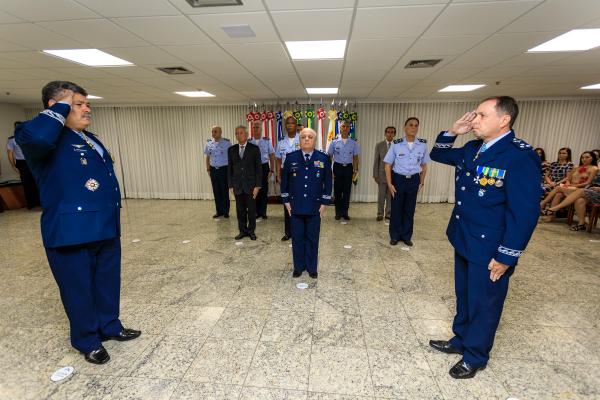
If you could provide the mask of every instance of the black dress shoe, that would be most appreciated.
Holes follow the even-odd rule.
[[[410,240],[406,240],[402,241],[408,246],[411,247],[413,246],[413,242]]]
[[[290,239],[290,236],[286,235],[284,235],[281,239],[281,241],[286,241]]]
[[[229,214],[224,214],[223,217],[228,219],[229,218]]]
[[[378,221],[382,221],[383,220],[383,216],[377,216],[376,220]]]
[[[463,360],[461,360],[451,368],[449,372],[450,376],[456,379],[467,379],[475,377],[477,372],[486,368],[486,365],[478,367],[474,367],[468,364]]]
[[[262,218],[263,219],[268,219],[267,215],[263,215]]]
[[[449,354],[464,354],[460,351],[455,347],[448,341],[440,340],[429,340],[429,345],[433,348],[441,352]]]
[[[141,335],[141,331],[132,329],[124,328],[115,336],[110,336],[105,338],[104,340],[126,341],[135,339]]]
[[[217,218],[221,217],[221,214],[214,214],[212,218],[216,219]]]
[[[302,271],[294,271],[292,276],[295,278],[297,278],[301,276],[302,275]]]
[[[336,215],[335,218],[335,220],[340,220],[341,218],[341,216],[340,215]]]
[[[348,215],[344,215],[346,216],[343,216],[344,220],[350,220],[350,217]]]
[[[246,234],[241,233],[234,237],[235,240],[239,240],[247,236]]]
[[[398,240],[391,239],[390,241],[390,245],[394,246],[398,244]]]
[[[312,273],[309,273],[310,278],[315,279],[319,278],[318,277],[318,273],[316,272]]]
[[[96,350],[92,351],[88,353],[84,353],[84,356],[85,360],[91,363],[96,364],[103,364],[109,361],[110,357],[108,353],[104,347],[100,345],[100,348]]]
[[[253,233],[250,233],[249,235],[250,239],[254,241],[257,240],[257,236]]]

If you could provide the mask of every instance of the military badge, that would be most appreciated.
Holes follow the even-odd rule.
[[[483,197],[485,195],[485,191],[484,189],[480,189],[478,193],[479,198],[480,197]]]
[[[80,159],[81,165],[86,166],[88,163],[86,158],[82,157]]]
[[[479,180],[480,185],[485,186],[487,185],[488,181],[486,177],[485,176],[483,177]]]
[[[489,178],[487,184],[490,185],[494,185],[496,181],[494,178]]]
[[[499,188],[503,186],[503,181],[501,180],[497,180],[495,184],[495,186]]]
[[[89,190],[91,191],[95,191],[100,187],[99,182],[94,179],[87,179],[89,180],[85,183],[85,187]]]

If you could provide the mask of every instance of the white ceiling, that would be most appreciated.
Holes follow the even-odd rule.
[[[308,100],[304,87],[340,87],[340,99],[374,101],[434,100],[480,98],[494,94],[507,94],[519,97],[552,97],[577,96],[600,97],[600,91],[584,91],[579,87],[600,82],[600,48],[584,52],[543,54],[526,54],[527,49],[575,28],[600,28],[600,0],[243,0],[244,6],[192,8],[183,0],[1,0],[0,5],[0,102],[27,104],[39,102],[41,87],[50,80],[71,80],[83,86],[92,94],[104,97],[100,102],[109,104],[240,103],[282,100]],[[323,40],[346,39],[348,43],[345,60],[323,61],[291,61],[283,40]],[[64,49],[68,48],[98,48],[136,64],[132,67],[88,68],[40,53],[41,49]],[[257,36],[250,38],[231,38],[223,32],[221,26],[249,24]],[[461,94],[436,92],[449,84],[485,84],[489,86],[474,92]],[[403,67],[412,59],[443,58],[435,68],[407,70]],[[197,89],[208,91],[216,95],[214,99],[187,99],[172,92]],[[168,76],[156,67],[183,66],[195,73],[191,75]]]

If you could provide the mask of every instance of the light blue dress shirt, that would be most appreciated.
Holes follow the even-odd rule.
[[[358,142],[351,138],[347,138],[344,145],[343,140],[340,136],[340,138],[333,140],[330,144],[327,150],[327,153],[330,157],[333,156],[333,161],[337,163],[344,164],[351,164],[354,156],[358,156],[360,152],[360,148]]]
[[[205,147],[204,154],[210,157],[210,167],[220,167],[228,165],[228,148],[231,147],[231,142],[225,138],[221,138],[218,142],[213,139],[209,139]]]
[[[393,165],[393,172],[407,176],[419,173],[423,170],[421,166],[430,162],[429,154],[426,143],[420,139],[415,139],[411,149],[405,138],[394,141],[384,158],[384,163]]]

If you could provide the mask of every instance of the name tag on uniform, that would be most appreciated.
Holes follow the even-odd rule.
[[[314,166],[317,168],[324,168],[324,163],[321,161],[314,161]]]

